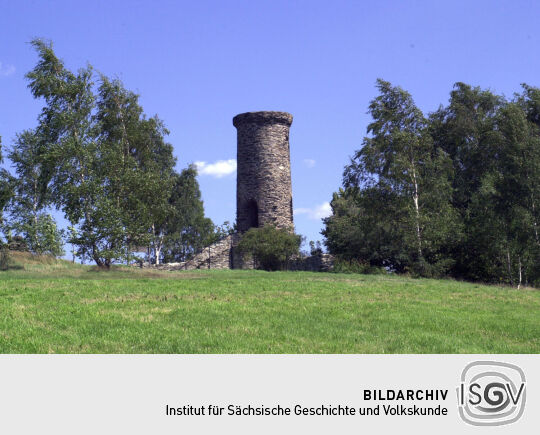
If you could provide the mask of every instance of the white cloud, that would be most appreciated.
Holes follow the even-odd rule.
[[[212,163],[208,163],[203,161],[198,161],[194,163],[197,169],[199,175],[207,175],[219,178],[229,175],[235,172],[237,167],[237,163],[236,159],[230,159],[228,160],[220,160],[216,162]]]
[[[9,64],[3,65],[0,61],[0,75],[3,76],[8,76],[13,74],[16,70],[14,65]]]
[[[309,168],[313,168],[315,166],[316,162],[314,159],[304,159],[303,161],[304,165],[308,167]]]
[[[331,208],[329,202],[325,202],[312,208],[298,208],[294,210],[294,215],[298,215],[305,214],[309,219],[318,220],[327,217],[331,215]]]

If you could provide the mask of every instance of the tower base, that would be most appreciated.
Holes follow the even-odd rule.
[[[247,258],[238,252],[237,247],[241,237],[241,233],[234,233],[208,246],[198,253],[191,259],[185,262],[173,263],[165,263],[158,265],[154,265],[147,263],[142,263],[141,267],[146,268],[152,268],[160,270],[185,270],[208,269],[256,269],[255,262],[251,259]],[[295,271],[328,271],[332,269],[333,263],[333,256],[326,254],[304,257],[299,257],[291,259],[288,265],[288,270]]]

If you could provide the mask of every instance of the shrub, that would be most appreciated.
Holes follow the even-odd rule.
[[[285,229],[279,229],[271,225],[266,225],[261,228],[252,228],[245,233],[238,245],[238,249],[240,253],[249,255],[254,259],[258,267],[265,270],[285,270],[291,257],[299,254],[299,248],[302,240],[301,236],[291,233]]]
[[[332,270],[332,272],[339,273],[348,273],[371,274],[385,274],[388,272],[383,268],[372,266],[369,263],[365,263],[355,259],[348,260],[342,259],[337,258],[334,263]]]
[[[309,242],[310,250],[310,255],[313,256],[321,255],[323,253],[322,246],[321,242],[319,241],[313,242],[315,241],[311,241]]]

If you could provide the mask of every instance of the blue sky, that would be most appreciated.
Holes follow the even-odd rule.
[[[236,129],[231,125],[234,114],[258,110],[289,111],[294,117],[290,137],[293,192],[296,230],[310,239],[320,239],[321,217],[327,212],[332,193],[339,188],[343,167],[354,150],[360,147],[369,119],[366,113],[369,102],[376,94],[375,80],[380,77],[408,90],[424,113],[446,103],[453,83],[461,81],[510,96],[525,82],[540,87],[540,3],[532,1],[276,1],[22,1],[0,0],[0,133],[4,147],[10,145],[17,132],[35,126],[41,103],[32,99],[23,76],[36,63],[36,56],[27,43],[35,36],[52,40],[57,54],[73,70],[89,62],[102,73],[120,78],[127,88],[138,92],[147,115],[159,114],[171,132],[168,139],[174,146],[179,170],[192,162],[202,162],[199,180],[207,214],[217,224],[235,219],[235,185]]]

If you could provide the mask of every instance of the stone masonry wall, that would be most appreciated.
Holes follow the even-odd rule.
[[[320,271],[325,272],[329,271],[333,268],[334,262],[334,257],[329,254],[320,254],[306,257],[303,257],[292,260],[289,264],[289,270],[296,271],[312,271],[316,272]]]
[[[234,235],[230,235],[205,248],[191,259],[185,262],[173,263],[167,263],[149,266],[148,263],[144,263],[142,267],[151,267],[162,270],[183,270],[206,269],[231,269],[231,251],[233,244],[233,239]]]
[[[237,115],[233,119],[233,124],[237,129],[237,224],[239,232],[243,232],[254,226],[260,227],[269,223],[281,228],[293,229],[292,198],[289,141],[289,128],[292,122],[292,115],[284,112],[250,112]]]
[[[183,270],[206,269],[254,269],[255,265],[252,259],[246,258],[239,254],[235,248],[239,241],[241,236],[238,232],[226,237],[215,243],[205,248],[188,261],[177,263],[166,263],[158,265],[152,265],[148,263],[143,263],[141,267],[148,268],[152,268],[160,270]],[[333,263],[333,257],[327,253],[313,256],[295,258],[289,262],[288,269],[295,271],[326,271],[331,270]]]

